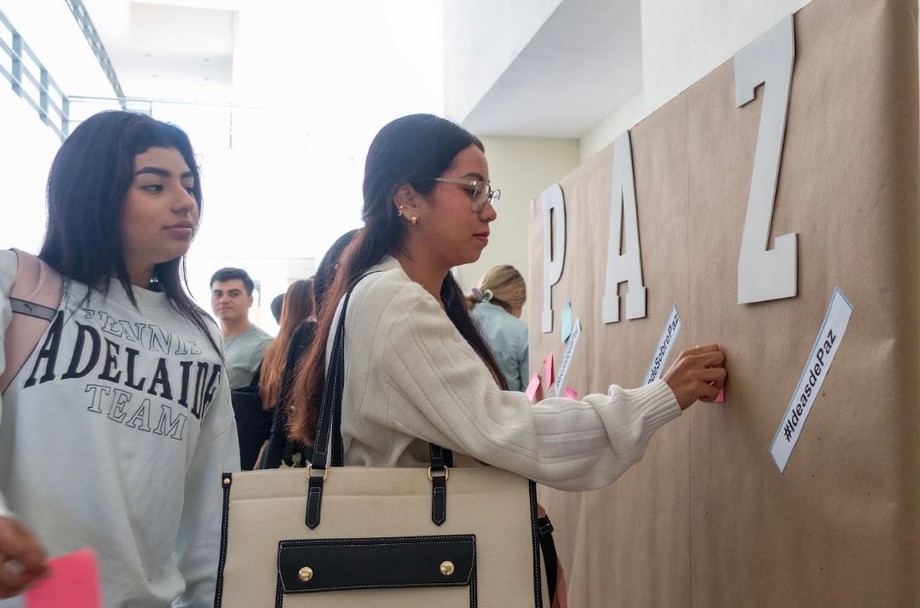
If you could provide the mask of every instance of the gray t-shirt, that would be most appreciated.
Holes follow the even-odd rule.
[[[223,339],[224,352],[226,360],[229,382],[231,390],[245,387],[250,384],[255,373],[261,363],[265,351],[268,345],[272,340],[272,336],[252,323],[247,330],[239,335]]]

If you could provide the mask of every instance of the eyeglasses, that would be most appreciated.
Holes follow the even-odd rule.
[[[482,210],[486,203],[490,203],[494,208],[500,200],[501,190],[492,190],[490,183],[486,181],[448,178],[439,178],[431,179],[436,182],[455,184],[463,186],[470,198],[471,209],[477,214]]]

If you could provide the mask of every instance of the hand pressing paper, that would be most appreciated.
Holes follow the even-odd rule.
[[[25,593],[25,608],[101,608],[99,576],[95,552],[87,548],[60,557],[49,559],[46,563],[50,574]]]

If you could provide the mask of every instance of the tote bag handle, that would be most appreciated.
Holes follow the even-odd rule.
[[[308,527],[312,529],[317,527],[320,521],[323,485],[328,473],[328,467],[344,466],[344,446],[341,431],[342,402],[344,390],[345,357],[344,350],[346,310],[354,285],[344,296],[330,356],[315,436],[313,458],[308,470],[309,479],[305,520]],[[430,442],[428,475],[432,483],[432,522],[439,526],[446,522],[446,499],[448,467],[452,465],[452,452]]]

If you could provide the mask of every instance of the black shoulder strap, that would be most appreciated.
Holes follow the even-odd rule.
[[[257,392],[259,387],[262,366],[264,361],[264,356],[254,373],[250,383],[249,387]]]
[[[347,308],[354,286],[343,297],[326,374],[324,388],[314,441],[314,449],[308,488],[306,523],[311,529],[319,525],[323,485],[327,465],[334,467],[344,465],[344,449],[341,431],[341,418],[344,387],[345,357],[345,323]],[[430,443],[430,461],[429,476],[432,480],[432,521],[439,526],[446,521],[446,494],[447,468],[453,465],[452,451]]]

